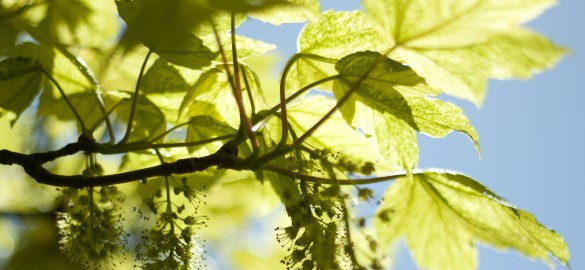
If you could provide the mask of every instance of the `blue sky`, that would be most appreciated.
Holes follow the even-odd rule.
[[[488,95],[481,109],[465,101],[445,98],[462,107],[479,134],[482,151],[482,159],[478,160],[473,146],[465,136],[453,133],[444,139],[433,139],[421,136],[419,141],[421,154],[419,168],[433,167],[446,168],[463,172],[477,180],[518,207],[533,213],[541,223],[556,230],[565,237],[571,252],[571,269],[585,269],[585,210],[584,178],[579,170],[585,163],[585,107],[582,103],[585,99],[583,83],[585,76],[585,31],[577,25],[585,25],[585,1],[561,0],[557,5],[526,26],[547,36],[558,45],[571,50],[553,70],[548,70],[528,81],[489,81],[488,86]],[[277,28],[271,26],[246,23],[241,30],[246,35],[277,44],[282,55],[287,57],[296,51],[296,38],[301,25],[287,25]],[[480,246],[479,264],[480,270],[503,269],[528,270],[549,269],[544,263],[527,259],[512,251],[502,252]],[[322,9],[359,9],[359,0],[322,0]],[[415,269],[406,250],[402,249],[395,268],[403,270]],[[559,264],[556,269],[564,269]]]

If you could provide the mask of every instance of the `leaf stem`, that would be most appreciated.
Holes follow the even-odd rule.
[[[359,78],[344,95],[335,105],[332,109],[325,114],[321,119],[289,146],[290,148],[294,148],[299,145],[303,142],[310,136],[326,121],[350,98],[351,94],[357,90],[361,84],[367,77],[376,66],[386,59],[388,54],[393,50],[391,49],[384,54],[381,54],[374,62]]]
[[[281,126],[281,139],[277,145],[277,149],[278,148],[285,144],[288,138],[288,125],[287,110],[286,103],[287,105],[286,92],[286,81],[289,71],[298,60],[304,57],[306,58],[310,58],[325,62],[337,61],[336,60],[318,56],[318,55],[309,54],[295,53],[290,57],[285,66],[282,72],[280,80],[279,90],[280,100]],[[305,91],[309,89],[308,87]]]
[[[243,129],[252,142],[253,151],[253,155],[257,155],[259,147],[258,141],[252,129],[252,125],[250,121],[246,115],[245,109],[241,92],[241,86],[239,80],[236,76],[235,80],[230,71],[228,61],[216,27],[214,23],[211,20],[210,23],[216,40],[227,76],[235,99],[237,104],[240,116],[240,130]],[[237,49],[235,43],[235,21],[234,14],[232,14],[231,19],[231,24],[232,32],[231,30],[232,40],[232,48],[234,61],[237,61]],[[239,77],[239,71],[237,62],[234,62],[234,73],[238,72]],[[238,134],[236,139],[240,139]]]
[[[251,110],[251,114],[252,116],[256,114],[256,108],[254,100],[251,89],[251,86],[249,82],[245,66],[242,64],[239,65],[242,67],[242,78],[244,82],[245,89],[247,89],[247,93],[248,99],[250,103]],[[258,83],[258,80],[256,80],[256,83]]]
[[[119,145],[125,144],[128,140],[132,131],[133,124],[133,120],[136,108],[139,92],[141,82],[144,72],[145,69],[149,59],[153,51],[149,50],[143,62],[137,81],[135,88],[135,91],[133,97],[132,105],[129,117],[126,131],[124,136],[118,144]]]
[[[107,130],[110,137],[109,143],[113,144],[115,141],[115,136],[111,122],[108,116],[104,101],[102,96],[101,87],[100,83],[93,72],[83,59],[78,57],[74,55],[61,45],[56,45],[56,48],[68,58],[80,71],[96,88],[94,91],[97,102],[105,121]]]
[[[134,151],[138,151],[152,149],[170,148],[185,147],[204,145],[212,142],[232,139],[236,134],[232,134],[230,135],[225,135],[202,140],[191,142],[168,143],[156,144],[149,143],[133,144],[128,144],[118,147],[111,148],[104,146],[99,147],[96,152],[103,154],[117,154],[129,152]]]
[[[68,98],[60,85],[54,78],[52,75],[47,72],[43,70],[43,72],[49,79],[57,88],[60,93],[68,106],[69,107],[79,123],[81,128],[82,134],[85,134],[87,131],[84,123],[81,117]]]
[[[398,178],[407,176],[407,174],[403,172],[398,173],[385,176],[365,178],[355,179],[334,179],[309,175],[304,174],[291,171],[277,166],[269,165],[265,165],[258,168],[259,169],[273,172],[293,178],[303,180],[309,182],[321,183],[332,184],[336,182],[340,185],[359,185],[370,184],[389,181],[395,180]]]
[[[153,143],[169,134],[173,131],[179,128],[189,124],[192,121],[188,121],[174,126],[171,128],[167,130],[161,134],[150,140],[148,141],[151,143]]]
[[[312,83],[300,89],[296,92],[287,98],[286,97],[285,103],[287,104],[298,97],[305,92],[317,86],[333,80],[339,79],[340,75],[334,75],[319,80]],[[278,111],[280,109],[281,105],[282,104],[278,104],[269,110],[274,113]]]
[[[234,72],[234,79],[236,88],[232,90],[234,90],[234,95],[236,99],[240,113],[240,117],[243,124],[246,132],[251,142],[253,150],[252,156],[254,157],[258,155],[259,148],[259,144],[257,139],[252,129],[252,125],[249,119],[246,114],[242,94],[242,90],[239,71],[240,67],[238,61],[236,40],[235,19],[235,14],[233,11],[231,14],[231,37],[232,53]]]

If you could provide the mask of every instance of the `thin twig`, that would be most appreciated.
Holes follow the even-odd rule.
[[[389,181],[394,180],[398,178],[407,176],[407,174],[402,172],[386,176],[364,178],[354,179],[336,179],[334,180],[330,178],[320,177],[294,172],[283,168],[271,165],[265,165],[257,169],[263,170],[270,171],[296,179],[300,179],[309,182],[332,184],[336,181],[339,185],[359,185],[376,183]]]
[[[81,128],[82,134],[86,132],[86,128],[84,123],[81,117],[66,95],[64,91],[59,84],[52,76],[52,75],[45,71],[42,71],[57,88],[60,93],[68,106],[76,118],[79,123]]]
[[[144,72],[145,69],[152,52],[150,49],[145,58],[140,71],[135,88],[135,91],[133,97],[133,101],[129,117],[126,131],[124,136],[118,144],[119,145],[125,144],[128,140],[130,137],[132,130],[133,124],[133,120],[136,108],[141,82]]]

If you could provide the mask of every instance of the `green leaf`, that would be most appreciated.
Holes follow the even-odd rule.
[[[552,255],[565,265],[568,261],[569,256],[566,244],[560,235],[538,223],[532,214],[514,207],[479,183],[465,176],[451,173],[426,172],[413,175],[412,181],[407,178],[401,178],[391,185],[384,195],[382,204],[375,214],[374,223],[379,243],[385,247],[402,236],[419,268],[434,270],[435,269],[477,269],[476,250],[474,245],[476,241],[499,248],[513,248],[527,256],[549,262],[548,254]]]
[[[157,105],[150,101],[147,97],[140,95],[138,98],[135,110],[132,133],[131,133],[129,141],[139,141],[152,139],[165,132],[166,130],[166,121],[164,115]],[[120,91],[118,95],[126,96],[120,105],[114,111],[118,119],[122,121],[125,126],[128,122],[128,119],[132,105],[132,99],[129,97],[130,93]]]
[[[335,65],[341,78],[334,83],[334,94],[337,99],[341,99],[365,73],[366,76],[345,104],[340,107],[340,111],[349,124],[361,128],[368,134],[375,134],[379,144],[382,156],[391,157],[387,160],[399,160],[405,170],[409,171],[416,165],[417,159],[416,140],[411,130],[406,133],[396,133],[396,129],[400,132],[410,129],[424,133],[434,137],[444,137],[453,130],[461,131],[471,138],[479,153],[478,135],[460,109],[456,105],[425,97],[438,94],[437,90],[426,85],[423,79],[414,73],[411,68],[375,52],[359,52],[344,57]],[[408,147],[415,146],[412,150],[398,145],[404,142]],[[397,120],[404,123],[397,124]],[[401,153],[396,151],[406,151]]]
[[[29,73],[35,73],[42,72],[43,70],[39,62],[33,59],[21,57],[15,57],[13,58],[7,58],[0,62],[0,81],[3,81],[13,79],[19,76],[25,75]]]
[[[127,25],[127,30],[124,34],[122,41],[126,46],[127,51],[141,42],[150,48],[167,48],[172,47],[173,42],[184,40],[196,27],[211,17],[214,12],[203,1],[181,0],[116,0],[118,12]],[[184,44],[189,42],[182,41]]]
[[[154,63],[143,76],[141,84],[141,90],[143,94],[168,93],[185,92],[190,86],[185,80],[179,71],[165,59],[159,58]]]
[[[96,88],[71,60],[57,49],[44,44],[23,43],[5,53],[10,57],[21,57],[34,59],[39,62],[42,69],[56,80],[66,94],[85,92]],[[52,82],[46,81],[44,94],[50,94],[56,98],[62,96]]]
[[[95,93],[91,92],[84,92],[70,95],[68,98],[71,103],[78,113],[85,124],[86,124],[89,129],[99,121],[103,119],[103,114],[101,110]],[[70,108],[66,103],[64,99],[54,99],[47,95],[41,95],[37,112],[38,115],[53,115],[62,120],[76,120],[75,116],[72,112]],[[109,98],[106,94],[106,104],[114,104],[114,100]]]
[[[272,44],[266,43],[262,41],[253,39],[240,35],[236,35],[236,41],[238,56],[238,60],[243,60],[255,56],[262,55],[276,48],[276,46]],[[226,32],[222,32],[224,33],[219,33],[220,39],[222,42],[223,49],[226,56],[228,62],[232,63],[232,49],[231,34]],[[201,37],[205,45],[215,52],[218,52],[219,50],[215,36],[213,34],[209,34]],[[222,64],[224,60],[218,55],[215,59],[215,63]]]
[[[493,0],[477,1],[452,0],[431,2],[420,0],[410,1],[364,0],[364,5],[369,19],[390,46],[395,47],[396,53],[432,86],[437,87],[451,95],[468,100],[479,106],[485,97],[485,81],[490,78],[506,79],[519,77],[527,78],[536,72],[553,66],[564,51],[541,36],[521,29],[518,25],[533,18],[547,8],[554,4],[555,0],[526,0],[511,2]]]
[[[231,127],[224,123],[221,123],[211,117],[203,115],[204,116],[197,116],[190,119],[187,129],[186,142],[195,142],[220,136],[227,135],[236,135],[237,130]],[[207,154],[213,153],[219,149],[223,144],[221,141],[218,141],[213,143],[209,143],[204,145],[188,147],[188,150],[192,153],[197,150],[203,147],[207,148],[208,152]]]
[[[263,0],[259,1],[255,0],[232,0],[228,1],[220,0],[207,0],[210,6],[214,8],[235,13],[245,13],[262,10],[274,8],[281,8],[284,6],[289,5],[290,1],[282,0]]]
[[[48,37],[56,43],[65,44],[74,44],[84,47],[100,47],[110,45],[119,31],[120,24],[115,15],[115,4],[111,1],[71,0],[61,0],[57,1],[52,1],[47,4],[46,14],[39,26]]]
[[[288,93],[292,94],[304,87],[316,81],[332,76],[336,74],[333,64],[320,61],[306,57],[300,57],[293,65],[288,74],[286,81],[286,88]],[[332,89],[333,85],[329,82],[314,87],[315,89],[327,91]]]
[[[418,162],[418,145],[415,130],[407,123],[391,114],[378,112],[368,108],[364,108],[365,113],[369,112],[369,118],[372,123],[370,127],[374,132],[376,140],[374,146],[379,150],[379,154],[385,159],[385,162],[391,171],[405,170],[409,175]]]
[[[178,36],[175,40],[159,41],[153,44],[147,43],[146,45],[163,58],[174,64],[194,69],[199,69],[210,65],[212,60],[216,59],[218,56],[218,52],[212,52],[210,48],[206,47],[201,39],[192,34],[188,34],[183,36]]]
[[[341,99],[365,73],[365,78],[357,87],[345,104],[340,107],[340,111],[348,124],[360,128],[367,134],[375,134],[376,145],[380,153],[395,171],[401,169],[409,171],[418,163],[418,149],[414,130],[419,130],[414,120],[410,106],[401,92],[407,93],[411,95],[421,95],[421,93],[434,93],[433,89],[425,86],[422,79],[415,74],[411,69],[397,62],[387,58],[375,52],[361,52],[344,57],[335,65],[341,78],[334,83],[333,91],[337,99]]]
[[[416,75],[411,69],[376,52],[362,52],[355,53],[343,58],[336,64],[335,68],[339,72],[340,78],[334,86],[334,94],[339,101],[358,81],[361,77],[366,76],[357,87],[354,92],[360,97],[356,98],[350,98],[346,104],[340,108],[347,121],[351,124],[353,119],[353,110],[354,104],[358,99],[363,102],[368,106],[383,113],[390,113],[403,120],[415,128],[417,127],[412,118],[411,110],[401,92],[411,93],[428,92],[433,91],[424,85],[424,80]]]
[[[43,81],[43,70],[39,62],[33,59],[20,57],[3,59],[0,63],[0,108],[14,112],[17,116],[12,120],[12,124],[17,120],[20,115],[31,103],[42,87]]]
[[[195,116],[206,115],[210,116],[221,122],[227,123],[233,127],[238,127],[240,118],[236,103],[229,83],[224,73],[217,69],[211,69],[200,76],[199,80],[189,89],[180,106],[179,113],[179,119],[187,112],[186,116],[190,118]]]
[[[329,149],[335,152],[339,152],[343,156],[350,157],[354,160],[368,161],[376,163],[381,160],[377,149],[373,147],[369,139],[362,133],[348,125],[339,113],[334,113],[330,118],[319,127],[307,140],[308,144],[317,149]],[[289,123],[296,133],[299,136],[314,125],[317,122],[335,105],[335,100],[321,96],[308,95],[298,102],[290,106],[287,110],[287,114]],[[280,121],[274,121],[271,126],[271,130],[279,130]],[[279,137],[280,133],[270,134],[275,138]]]
[[[343,12],[325,11],[321,17],[308,23],[303,29],[299,35],[298,42],[298,51],[302,54],[313,54],[332,59],[333,61],[355,52],[369,50],[375,50],[382,51],[387,49],[380,35],[366,23],[364,14],[360,11],[348,12]],[[294,92],[311,83],[335,74],[335,70],[332,64],[316,60],[312,58],[302,57],[292,67],[287,78],[287,89]],[[330,90],[332,86],[331,82],[315,87],[321,90]]]
[[[477,152],[480,154],[479,137],[474,127],[470,125],[469,121],[465,116],[460,108],[453,104],[436,99],[421,97],[408,97],[407,100],[408,105],[411,109],[411,112],[418,131],[433,137],[444,137],[454,130],[461,132],[468,136],[473,142]]]
[[[203,72],[199,70],[195,70],[174,65],[162,58],[158,58],[143,76],[141,84],[141,93],[145,94],[164,114],[166,119],[170,121],[176,121],[178,117],[179,105],[183,99],[187,91]]]
[[[298,52],[308,54],[314,54],[330,58],[338,59],[354,52],[369,50],[382,51],[388,48],[379,34],[366,23],[364,14],[360,11],[346,12],[325,11],[321,17],[308,23],[299,35],[298,46]]]
[[[248,13],[253,18],[276,25],[280,25],[284,23],[298,23],[317,18],[320,14],[320,6],[318,0],[285,0],[286,5],[270,7]]]

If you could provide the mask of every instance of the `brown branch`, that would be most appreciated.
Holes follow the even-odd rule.
[[[0,164],[9,165],[18,165],[22,166],[25,172],[39,183],[54,186],[78,188],[111,185],[131,182],[157,176],[168,176],[174,174],[186,174],[204,170],[210,167],[214,166],[237,169],[239,159],[231,152],[226,149],[222,148],[215,153],[205,157],[181,159],[171,163],[165,163],[160,165],[117,174],[101,176],[94,176],[72,175],[70,176],[55,174],[42,167],[43,163],[65,155],[71,154],[79,149],[83,150],[84,143],[77,142],[68,145],[59,150],[45,153],[30,154],[30,155],[14,152],[7,150],[0,150]]]
[[[75,143],[70,143],[58,150],[41,153],[34,153],[29,155],[32,159],[38,163],[43,164],[47,162],[55,160],[62,157],[75,154],[79,152],[90,152],[99,145],[93,140],[89,138],[82,134]],[[7,150],[0,150],[0,161],[4,158],[4,151],[11,152]],[[0,162],[2,165],[6,163]]]

